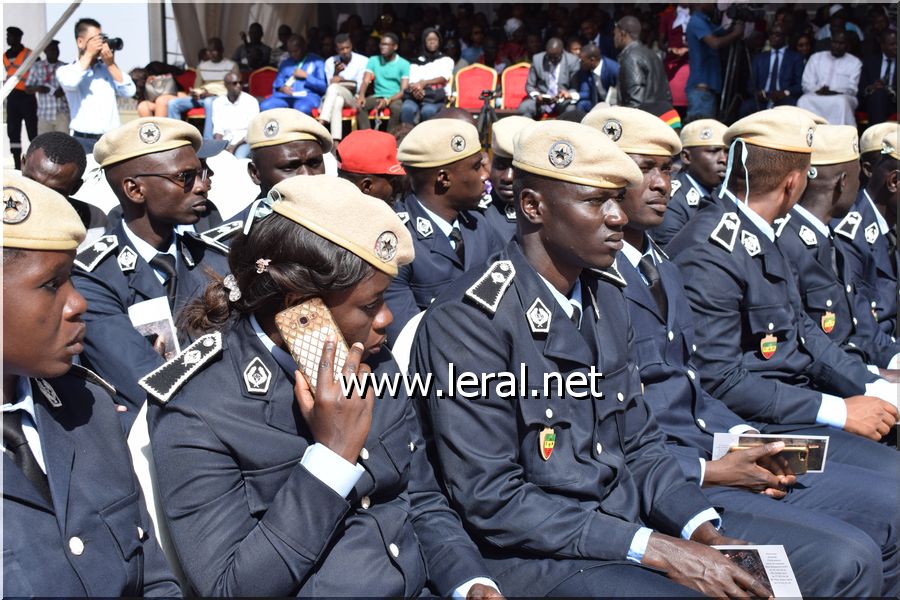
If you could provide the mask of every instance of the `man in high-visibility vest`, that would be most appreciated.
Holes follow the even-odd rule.
[[[21,140],[21,128],[24,120],[29,140],[34,139],[37,135],[37,104],[35,95],[25,92],[27,72],[19,75],[20,80],[8,96],[6,108],[7,118],[7,131],[10,144],[10,149],[14,159],[15,168],[20,170],[22,149]],[[17,27],[7,27],[7,43],[9,47],[2,57],[7,79],[14,75],[32,52],[21,44],[23,31]]]

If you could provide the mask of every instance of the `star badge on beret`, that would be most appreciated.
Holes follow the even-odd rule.
[[[465,150],[466,146],[466,142],[463,136],[459,135],[455,135],[451,140],[450,144],[452,149],[456,152],[461,152]]]
[[[146,144],[152,144],[158,142],[161,136],[161,132],[158,126],[154,123],[144,123],[139,130],[139,139]]]
[[[23,222],[29,217],[31,209],[29,197],[21,190],[7,185],[4,189],[3,224],[14,225]]]
[[[710,128],[705,128],[700,132],[699,137],[702,140],[708,140],[712,138],[712,129]]]
[[[277,121],[271,120],[265,124],[263,131],[264,135],[269,138],[273,137],[278,134],[279,129],[279,125]]]
[[[602,130],[614,143],[620,139],[623,131],[621,123],[614,119],[609,119],[603,125]]]
[[[806,135],[806,140],[809,147],[812,147],[813,143],[814,134],[814,130],[813,128],[809,128]]]
[[[562,141],[556,141],[551,147],[548,154],[549,161],[554,167],[561,168],[566,168],[571,164],[574,158],[574,149],[568,142]]]
[[[385,231],[377,238],[374,250],[375,255],[384,262],[388,262],[395,257],[398,246],[398,237],[391,231]]]
[[[533,303],[526,313],[526,317],[529,323],[532,333],[545,333],[549,332],[551,317],[551,313],[544,303],[538,297]]]

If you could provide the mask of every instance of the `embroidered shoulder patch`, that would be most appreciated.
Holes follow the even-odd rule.
[[[90,272],[107,256],[119,245],[115,235],[107,235],[99,238],[89,247],[85,249],[77,255],[74,261],[75,265],[88,272]]]
[[[187,381],[222,350],[222,337],[220,332],[214,332],[201,337],[168,362],[139,380],[138,384],[161,404],[166,404],[183,385]]]
[[[727,251],[732,252],[737,239],[740,222],[738,215],[734,212],[724,213],[719,223],[710,235],[709,239],[719,245]]]
[[[512,262],[507,260],[501,260],[493,263],[487,271],[465,292],[465,296],[484,309],[490,314],[495,313],[504,294],[513,281],[516,272]]]
[[[212,240],[219,242],[230,237],[243,228],[243,221],[241,220],[225,223],[214,228],[201,232],[201,235]]]
[[[860,213],[856,211],[850,211],[835,228],[833,232],[853,241],[863,218]]]

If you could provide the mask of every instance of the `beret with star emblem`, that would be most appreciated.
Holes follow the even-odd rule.
[[[73,250],[85,239],[86,231],[76,211],[63,196],[39,183],[15,173],[5,173],[3,187],[3,247],[34,250]]]
[[[249,121],[246,140],[251,149],[279,145],[294,141],[317,141],[324,152],[329,152],[333,145],[333,139],[329,131],[315,119],[293,108],[277,108],[261,112]]]
[[[144,155],[168,151],[184,146],[190,145],[198,152],[202,143],[200,132],[192,125],[184,121],[160,117],[147,117],[131,121],[104,134],[96,143],[93,153],[94,158],[102,168]]]
[[[405,166],[417,168],[429,168],[447,165],[480,153],[482,149],[477,129],[470,123],[456,119],[434,118],[416,125],[403,140],[399,146],[397,156],[399,162]]]
[[[672,156],[681,151],[682,146],[681,141],[672,128],[658,117],[646,111],[622,106],[608,106],[598,105],[583,118],[582,123],[599,130],[611,139],[624,153],[655,156]]]

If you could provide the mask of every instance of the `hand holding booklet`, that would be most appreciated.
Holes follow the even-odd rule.
[[[802,598],[801,593],[791,566],[783,546],[779,545],[723,545],[713,547],[765,585],[772,591],[774,598]]]
[[[716,432],[714,436],[712,454],[712,459],[717,460],[729,453],[746,449],[772,442],[784,442],[785,448],[775,457],[794,474],[815,473],[824,472],[829,436],[822,436],[755,434],[737,434]]]
[[[163,357],[167,361],[177,355],[180,351],[177,334],[168,301],[166,297],[160,297],[138,303],[128,307],[128,314],[134,328],[150,342],[153,346]]]

